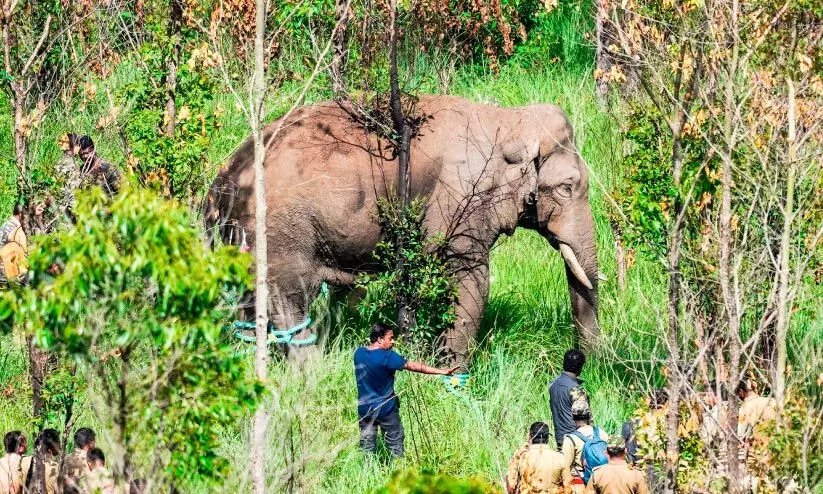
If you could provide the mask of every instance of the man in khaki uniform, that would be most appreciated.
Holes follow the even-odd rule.
[[[87,453],[95,447],[96,434],[90,428],[82,428],[77,430],[74,436],[74,440],[75,450],[65,458],[64,469],[66,492],[76,492],[79,488],[81,479],[91,473],[88,464]]]
[[[742,401],[739,412],[738,427],[738,436],[744,441],[750,441],[754,433],[754,429],[758,424],[770,422],[776,420],[776,403],[773,398],[765,397],[758,395],[747,381],[741,381],[736,390],[738,396]]]
[[[27,441],[25,436],[19,431],[12,431],[5,434],[4,441],[5,454],[0,460],[0,494],[18,494],[22,493],[25,479],[31,464],[31,456],[23,456],[27,448]]]
[[[520,447],[514,455],[510,463],[507,475],[507,494],[571,494],[571,473],[563,455],[548,445],[549,431],[547,424],[540,422],[535,422],[530,428],[528,443]]]
[[[570,468],[572,476],[572,492],[575,494],[582,494],[585,490],[585,484],[583,480],[584,466],[582,460],[582,453],[585,442],[578,435],[571,433],[564,436],[562,447],[562,451],[566,463]],[[608,435],[604,430],[591,426],[592,418],[591,410],[587,400],[576,400],[571,407],[572,417],[577,428],[577,432],[581,433],[585,438],[592,438],[596,432],[603,441],[608,441]]]
[[[607,452],[609,459],[608,464],[594,468],[592,476],[586,489],[586,494],[650,494],[643,472],[626,463],[625,454],[625,440],[618,434],[608,440]]]
[[[90,494],[110,494],[115,492],[115,485],[112,474],[105,466],[105,457],[102,451],[98,448],[93,448],[87,453],[88,466],[90,470],[90,474],[82,479],[81,484],[83,488],[83,492]]]

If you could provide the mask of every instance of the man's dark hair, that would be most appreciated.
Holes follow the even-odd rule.
[[[9,431],[4,436],[4,445],[6,453],[16,453],[22,442],[24,437],[23,433],[20,431]]]
[[[533,444],[547,444],[549,437],[549,430],[548,425],[542,422],[535,422],[530,426],[529,435],[529,442]]]
[[[626,447],[624,443],[622,446],[608,445],[606,451],[610,457],[614,457],[624,455],[626,452]]]
[[[93,448],[87,453],[87,457],[88,461],[93,462],[98,461],[105,466],[105,456],[103,452],[100,448]]]
[[[576,375],[580,374],[585,363],[585,355],[580,349],[572,349],[565,352],[563,363],[563,370]]]
[[[656,409],[660,408],[664,406],[668,403],[668,393],[666,389],[656,389],[651,398],[651,407]]]
[[[82,135],[84,136],[79,137],[76,141],[81,151],[90,151],[94,149],[94,144],[91,138],[87,135]]]
[[[80,428],[75,432],[74,436],[74,440],[75,448],[83,448],[95,441],[96,435],[92,429],[88,428]]]
[[[736,393],[739,394],[744,393],[742,394],[747,394],[752,391],[752,387],[748,381],[744,379],[739,382],[735,390]]]
[[[25,210],[25,206],[21,203],[16,203],[13,208],[13,216],[21,216],[24,214]]]
[[[386,325],[379,323],[375,323],[372,327],[370,331],[369,338],[370,343],[375,343],[379,339],[384,337],[390,331],[394,329]]]
[[[48,428],[41,431],[35,441],[35,449],[42,443],[46,451],[54,455],[58,455],[61,449],[60,444],[60,436],[58,431],[52,428]]]

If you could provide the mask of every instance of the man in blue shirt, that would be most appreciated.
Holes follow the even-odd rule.
[[[369,336],[370,342],[368,346],[358,348],[354,354],[355,375],[358,393],[358,411],[360,434],[360,442],[362,449],[368,453],[374,453],[376,446],[377,428],[382,429],[389,450],[395,457],[402,457],[404,453],[404,432],[399,413],[399,400],[394,391],[394,380],[395,372],[403,369],[425,374],[452,375],[459,366],[448,369],[440,369],[417,362],[409,361],[392,350],[394,342],[394,333],[392,329],[382,324],[374,324]]]
[[[579,400],[588,401],[588,397],[582,386],[583,382],[579,377],[585,362],[585,355],[580,349],[572,349],[565,352],[563,366],[564,372],[557,377],[551,384],[549,388],[549,396],[556,441],[559,449],[562,449],[563,441],[566,434],[574,433],[577,428],[572,416],[572,403]]]

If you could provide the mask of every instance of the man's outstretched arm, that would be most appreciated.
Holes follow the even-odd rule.
[[[411,361],[407,361],[404,367],[407,370],[424,374],[441,375],[451,375],[460,367],[456,366],[447,369],[443,368],[443,369],[430,366],[420,362]]]

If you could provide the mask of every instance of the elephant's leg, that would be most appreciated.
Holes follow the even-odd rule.
[[[458,273],[458,303],[456,307],[456,318],[454,327],[447,331],[445,341],[446,355],[451,364],[460,366],[459,372],[467,372],[471,348],[477,335],[487,300],[489,279],[488,274],[488,265],[484,263],[469,270]]]
[[[291,279],[279,281],[270,285],[270,297],[269,318],[277,329],[282,331],[291,329],[305,322],[309,314],[309,306],[319,290],[320,282],[308,277],[290,277]],[[310,356],[316,353],[316,345],[291,345],[285,344],[284,349],[288,359],[303,363]],[[297,341],[304,340],[311,337],[314,333],[314,325],[308,325],[291,337]]]
[[[270,285],[270,318],[278,330],[287,330],[304,323],[309,316],[309,308],[314,299],[318,296],[322,283],[327,282],[337,285],[354,284],[354,276],[350,274],[328,267],[312,267],[312,268],[280,278]],[[315,343],[308,345],[284,345],[287,356],[291,359],[302,362],[315,353],[318,347]],[[292,338],[297,341],[306,340],[316,333],[317,328],[315,324],[311,324],[296,333]]]

